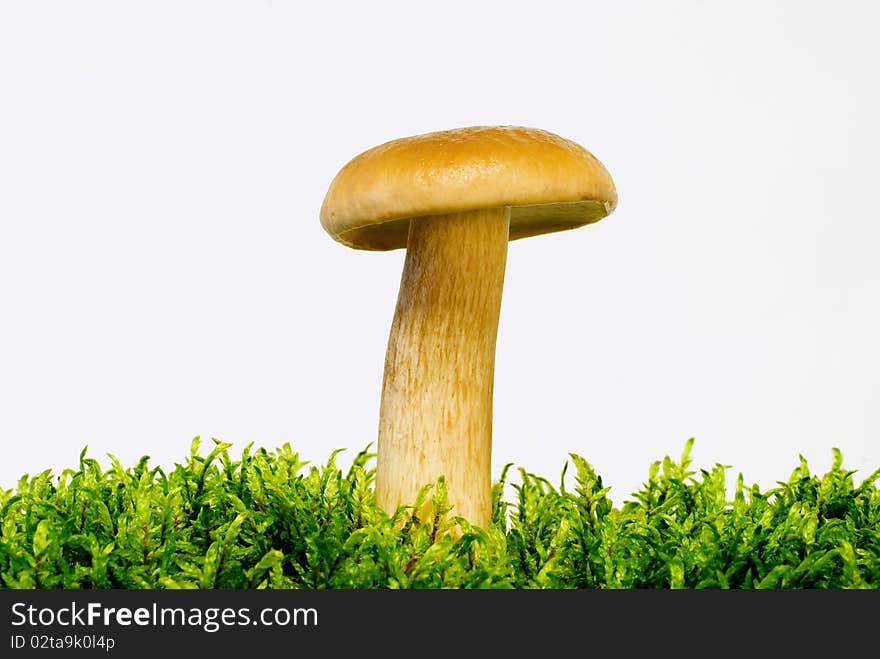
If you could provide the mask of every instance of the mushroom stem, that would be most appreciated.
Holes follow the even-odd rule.
[[[509,234],[510,208],[490,209],[417,218],[410,222],[405,263],[385,361],[377,451],[376,503],[391,515],[399,505],[413,503],[420,488],[444,476],[452,512],[485,529],[491,515],[491,431],[495,349]],[[426,510],[416,511],[423,520]]]

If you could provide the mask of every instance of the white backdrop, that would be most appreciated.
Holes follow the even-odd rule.
[[[497,350],[493,473],[510,461],[556,481],[569,452],[580,453],[600,471],[618,504],[644,481],[650,461],[679,452],[695,436],[694,465],[726,464],[763,488],[787,477],[803,454],[816,472],[829,468],[833,446],[862,478],[880,464],[880,258],[876,186],[880,145],[878,5],[870,2],[619,2],[445,2],[0,2],[0,485],[11,488],[21,474],[73,466],[83,445],[98,459],[110,451],[128,465],[145,453],[164,466],[184,459],[193,435],[272,448],[289,441],[307,459],[322,463],[334,447],[350,448],[343,463],[375,437],[384,353],[404,252],[361,253],[336,244],[320,227],[317,212],[330,181],[342,164],[362,150],[396,137],[475,124],[517,124],[548,129],[585,145],[609,168],[621,199],[615,214],[588,228],[511,243]]]

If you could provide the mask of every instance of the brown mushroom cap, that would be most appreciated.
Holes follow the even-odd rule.
[[[510,240],[579,227],[603,219],[617,204],[616,190],[608,171],[592,154],[578,144],[542,129],[509,126],[493,127],[478,126],[431,133],[394,140],[363,152],[343,167],[331,183],[320,212],[321,225],[336,240],[353,248],[369,250],[391,250],[406,247],[410,218],[455,213],[487,208],[510,207]]]

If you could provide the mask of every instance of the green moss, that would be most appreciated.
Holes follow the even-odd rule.
[[[803,459],[787,480],[767,492],[738,478],[732,500],[727,500],[724,466],[690,471],[690,439],[678,463],[668,458],[651,464],[648,479],[633,500],[614,508],[600,477],[585,459],[572,454],[574,489],[567,488],[565,470],[559,487],[526,471],[508,488],[509,465],[494,488],[493,521],[489,529],[472,528],[463,519],[460,538],[448,533],[456,520],[447,520],[443,479],[423,490],[420,498],[432,497],[435,514],[428,520],[415,519],[410,506],[389,517],[373,506],[373,455],[363,450],[344,473],[335,464],[336,451],[322,467],[306,465],[288,444],[274,451],[246,447],[236,461],[228,453],[230,445],[218,442],[203,457],[196,437],[187,460],[168,472],[149,465],[147,456],[127,469],[112,455],[107,467],[81,453],[78,469],[22,477],[15,490],[0,491],[0,586],[7,588],[340,588],[880,588],[880,492],[875,486],[880,468],[857,486],[835,448],[832,469],[822,477],[812,475]],[[510,488],[516,494],[510,502],[503,496]]]

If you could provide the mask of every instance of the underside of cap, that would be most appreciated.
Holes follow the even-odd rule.
[[[617,196],[613,181],[604,166],[587,150],[573,142],[543,130],[520,127],[484,127],[480,126],[426,134],[395,140],[366,151],[347,163],[333,180],[323,202],[320,215],[322,226],[334,239],[356,249],[391,250],[406,247],[410,220],[418,217],[455,213],[488,208],[511,207],[510,240],[579,227],[602,219],[616,207]]]

